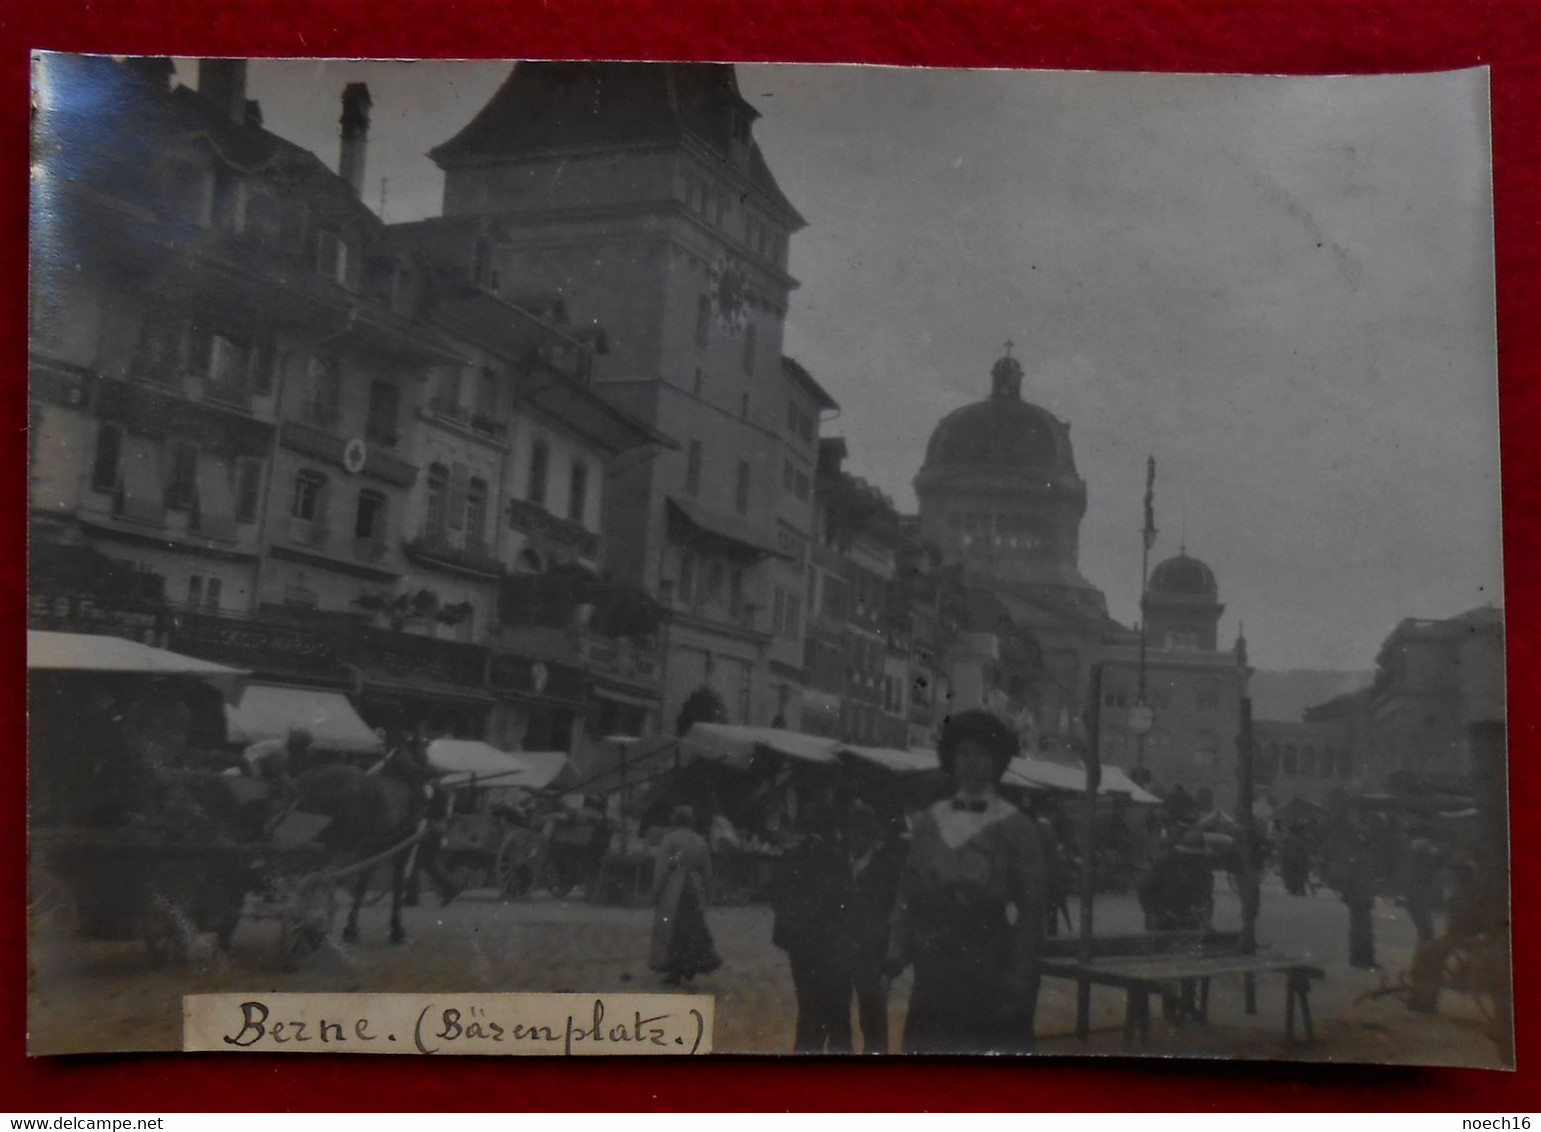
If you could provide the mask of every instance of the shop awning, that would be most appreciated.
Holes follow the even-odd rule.
[[[520,787],[531,790],[546,789],[554,783],[569,765],[566,754],[561,752],[505,752],[482,741],[444,738],[432,741],[428,748],[428,761],[448,787],[464,785],[474,779],[478,785],[497,788]]]
[[[67,671],[125,675],[134,674],[162,677],[189,677],[199,679],[216,687],[228,702],[239,698],[248,675],[246,671],[186,656],[116,636],[28,630],[28,671]]]
[[[691,502],[670,495],[667,499],[670,518],[670,531],[673,538],[689,538],[729,556],[756,559],[781,555],[779,547],[748,522],[735,516],[729,516],[712,512]]]
[[[238,704],[226,706],[227,733],[232,742],[243,744],[284,737],[291,729],[301,728],[311,733],[315,749],[356,754],[374,753],[380,749],[381,741],[359,716],[345,696],[338,692],[290,686],[254,683],[249,685]]]
[[[846,744],[838,747],[839,753],[893,772],[902,774],[919,773],[938,770],[940,764],[936,753],[929,750],[877,748]]]
[[[1013,759],[1002,779],[1003,785],[1039,789],[1058,790],[1075,793],[1084,793],[1086,786],[1085,770],[1081,767],[1057,763],[1029,756],[1020,756]],[[1160,800],[1142,789],[1117,767],[1103,766],[1098,792],[1101,796],[1126,795],[1133,803],[1159,805]]]
[[[655,735],[650,737],[609,736],[598,739],[584,737],[579,740],[573,758],[575,779],[574,790],[586,794],[607,795],[619,792],[624,788],[632,789],[668,773],[676,767],[679,740],[671,736]]]
[[[831,739],[788,731],[782,729],[707,723],[696,723],[683,739],[684,750],[695,757],[747,769],[757,750],[765,750],[797,761],[827,764],[836,762],[837,741]]]

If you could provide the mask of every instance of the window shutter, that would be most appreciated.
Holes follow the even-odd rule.
[[[267,395],[272,392],[277,358],[276,345],[272,339],[264,339],[252,351],[250,357],[249,385],[256,395]]]
[[[250,523],[255,521],[258,507],[262,469],[262,462],[249,458],[239,458],[235,466],[236,481],[235,486],[235,518],[238,523]]]
[[[323,477],[319,480],[316,495],[315,517],[314,522],[319,526],[325,526],[328,521],[328,517],[330,498],[330,481]]]
[[[211,372],[211,357],[213,346],[213,335],[207,326],[194,322],[188,324],[184,340],[185,349],[180,360],[181,372],[196,374],[207,374]]]
[[[92,485],[96,490],[115,491],[120,481],[121,458],[123,433],[119,428],[108,424],[99,424],[97,442],[92,474]]]
[[[450,530],[458,531],[464,529],[468,497],[469,467],[464,464],[457,463],[453,465],[449,496],[448,517],[448,526]]]

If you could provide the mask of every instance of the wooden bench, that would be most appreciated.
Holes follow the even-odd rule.
[[[1213,978],[1241,976],[1246,983],[1246,1013],[1255,1013],[1255,979],[1260,974],[1281,973],[1286,976],[1285,1037],[1295,1041],[1297,1009],[1307,1042],[1315,1037],[1309,997],[1312,980],[1324,977],[1325,971],[1296,957],[1264,948],[1243,954],[1235,933],[1170,932],[1118,937],[1102,937],[1093,941],[1091,962],[1082,963],[1074,955],[1076,940],[1052,940],[1040,965],[1043,976],[1069,979],[1077,983],[1077,1037],[1089,1038],[1090,990],[1093,985],[1113,986],[1127,992],[1124,1031],[1126,1045],[1150,1045],[1150,995],[1160,993],[1168,1017],[1185,1017],[1207,1024],[1210,984]]]

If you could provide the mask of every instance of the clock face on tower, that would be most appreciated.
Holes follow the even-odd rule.
[[[747,281],[741,267],[725,253],[718,258],[712,269],[711,290],[711,300],[719,330],[727,337],[737,339],[743,334],[748,318],[747,297]]]

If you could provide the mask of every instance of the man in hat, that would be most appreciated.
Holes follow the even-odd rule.
[[[997,793],[996,785],[1019,748],[1016,732],[988,711],[971,710],[947,719],[937,744],[940,764],[953,782],[953,793],[916,817],[911,848],[900,879],[890,938],[889,975],[913,963],[914,979],[903,1040],[903,1052],[962,1053],[1031,1050],[1039,977],[1037,966],[1045,920],[1046,870],[1038,832],[1032,820]]]
[[[302,728],[292,728],[283,739],[270,739],[251,744],[243,752],[243,761],[247,775],[265,783],[271,791],[274,808],[285,808],[298,797],[298,787],[294,776],[305,769],[313,743],[312,733]]]

